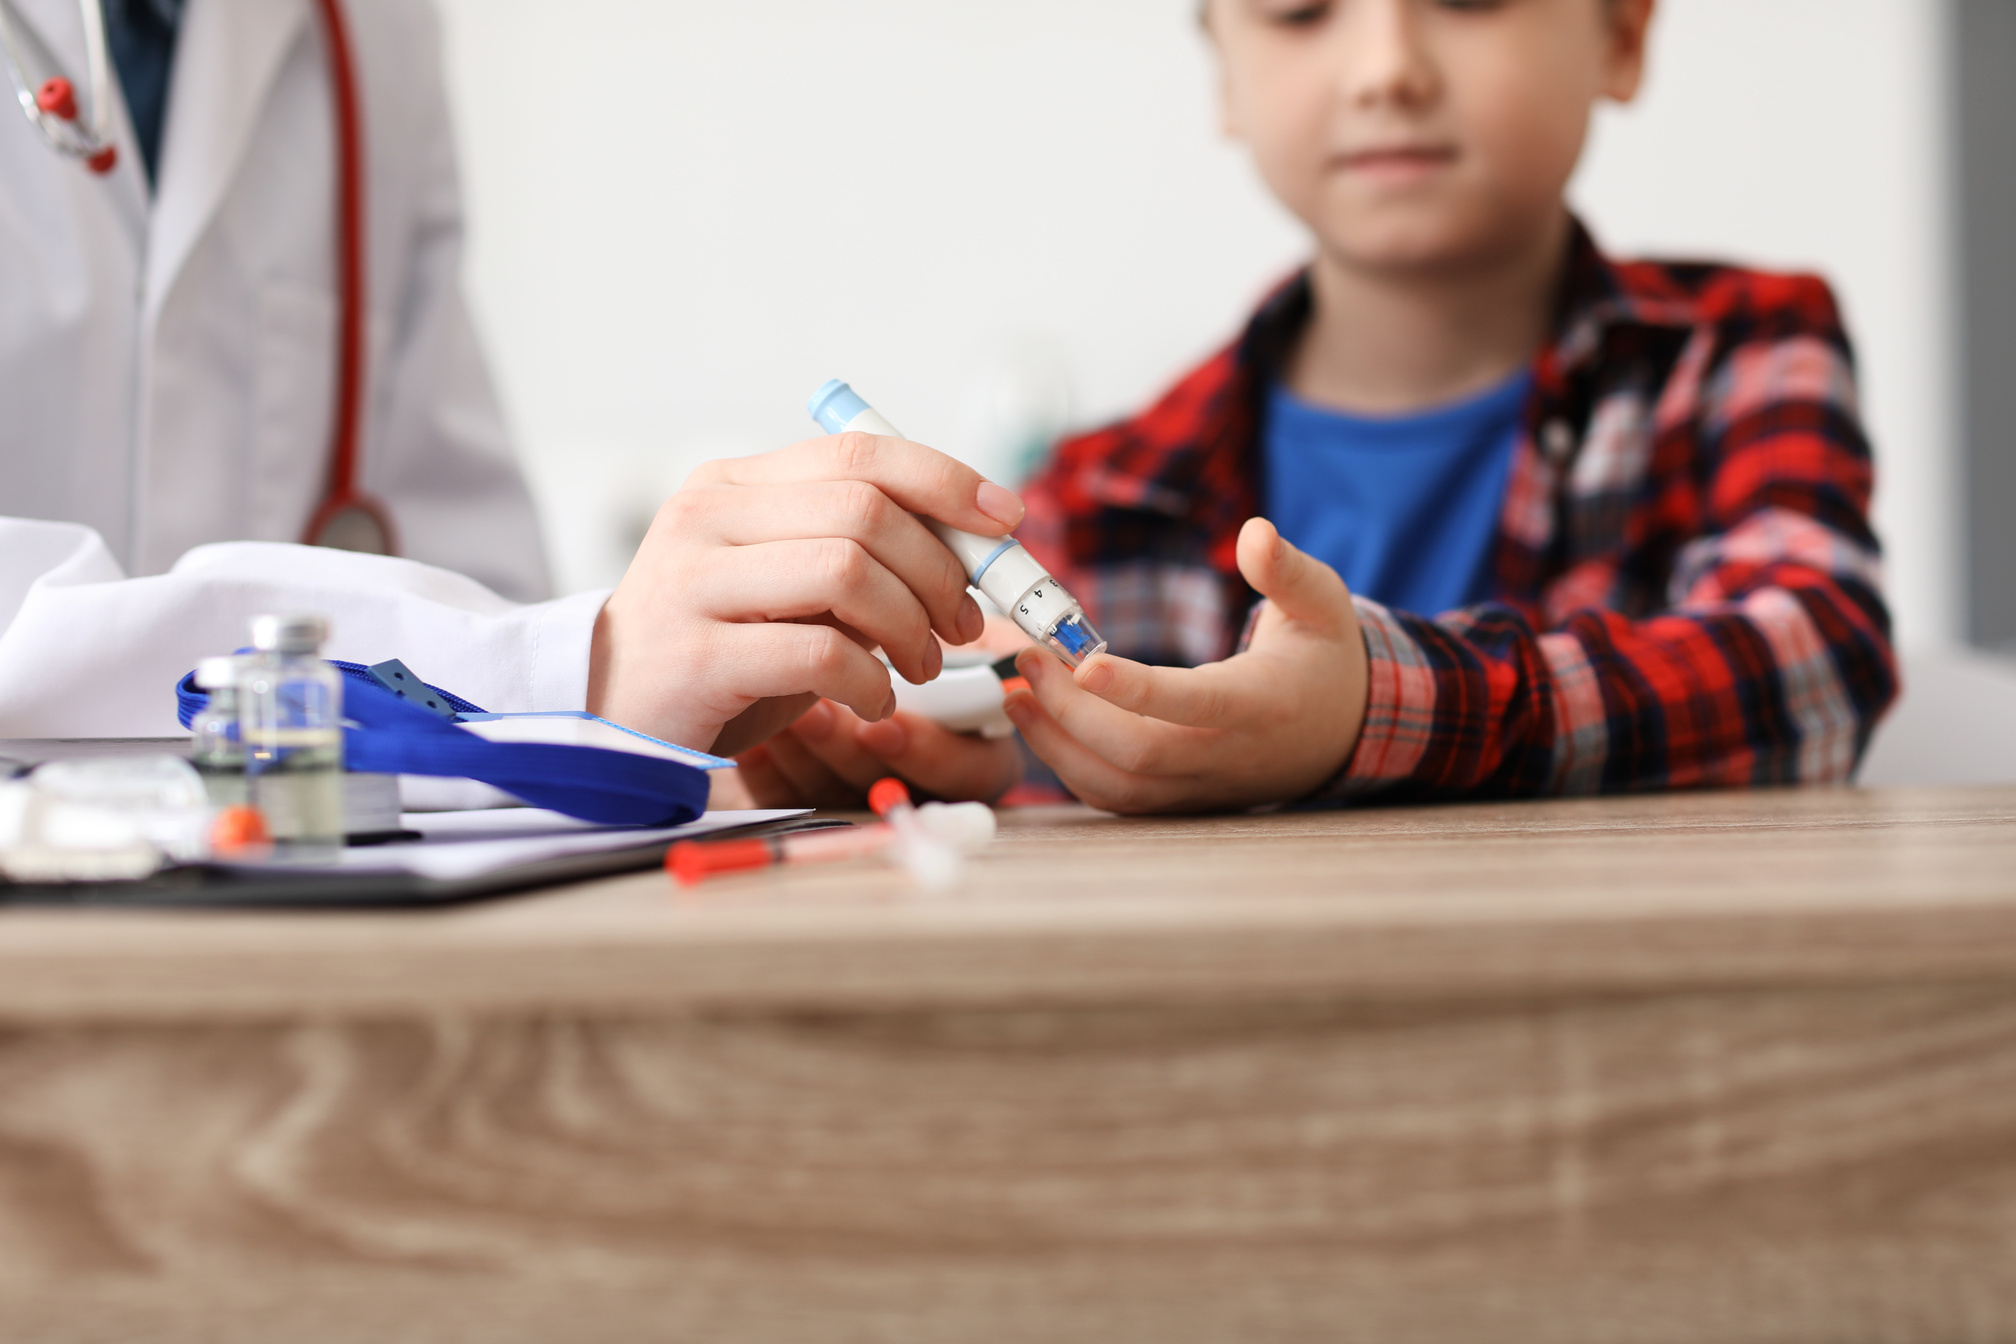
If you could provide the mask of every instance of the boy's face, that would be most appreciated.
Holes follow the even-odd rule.
[[[1636,94],[1653,0],[1207,0],[1206,19],[1221,59],[1223,112],[1228,133],[1246,142],[1271,190],[1314,231],[1327,255],[1343,264],[1374,269],[1441,269],[1488,263],[1550,236],[1563,208],[1563,193],[1582,148],[1593,103],[1604,96],[1624,102]]]

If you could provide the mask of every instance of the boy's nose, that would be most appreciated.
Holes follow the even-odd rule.
[[[1434,101],[1440,82],[1425,43],[1417,11],[1419,0],[1354,0],[1342,8],[1337,37],[1344,57],[1341,70],[1342,92],[1353,105],[1415,107]]]

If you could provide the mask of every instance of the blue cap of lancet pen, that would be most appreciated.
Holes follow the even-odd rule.
[[[869,410],[868,404],[844,380],[832,379],[819,388],[807,406],[813,419],[830,433],[841,433],[864,412]]]

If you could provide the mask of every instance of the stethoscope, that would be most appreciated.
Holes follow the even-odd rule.
[[[340,0],[314,0],[325,27],[336,136],[337,184],[337,275],[340,309],[337,349],[337,394],[328,473],[323,494],[302,536],[305,543],[379,554],[396,554],[396,535],[386,506],[359,488],[359,454],[364,389],[365,277],[362,126],[349,36]],[[15,22],[12,0],[0,0],[0,56],[24,114],[58,153],[80,160],[95,175],[109,174],[117,163],[117,148],[108,137],[110,65],[101,0],[80,0],[87,58],[88,107],[79,109],[76,86],[44,45],[24,40],[33,36]],[[46,72],[40,82],[31,82],[30,71]]]

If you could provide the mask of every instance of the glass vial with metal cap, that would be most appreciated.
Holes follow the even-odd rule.
[[[281,857],[328,860],[339,856],[345,838],[340,672],[321,658],[320,649],[327,636],[327,620],[315,615],[266,615],[252,621],[253,656],[247,660],[240,674],[240,733],[245,753],[250,802],[261,810]]]
[[[205,658],[196,668],[195,685],[209,694],[207,702],[192,720],[192,762],[205,785],[210,802],[218,808],[247,804],[246,759],[241,733],[239,683],[241,660],[233,656]]]

